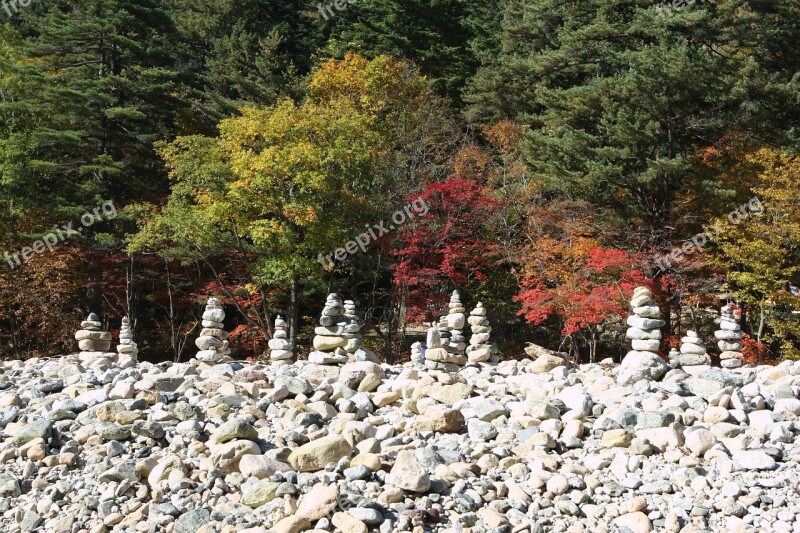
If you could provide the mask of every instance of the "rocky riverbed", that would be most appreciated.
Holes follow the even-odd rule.
[[[630,377],[650,374],[651,368],[623,369],[609,363],[571,367],[559,357],[544,355],[536,359],[467,366],[455,373],[361,362],[338,367],[299,362],[288,366],[231,363],[139,364],[127,369],[82,368],[75,357],[2,363],[0,367],[0,531],[115,531],[218,532],[381,531],[493,532],[548,531],[798,531],[798,431],[800,364],[787,362],[775,367],[746,367],[730,370],[691,366],[691,375],[673,368],[657,381]]]

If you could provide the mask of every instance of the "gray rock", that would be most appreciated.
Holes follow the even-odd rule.
[[[369,526],[375,526],[381,524],[384,520],[384,515],[376,509],[365,507],[353,507],[348,510],[349,514],[358,520]]]
[[[672,412],[658,411],[648,411],[644,412],[639,412],[636,421],[636,429],[667,427],[672,423],[675,422],[675,416]]]
[[[36,530],[43,519],[41,515],[31,510],[26,510],[23,516],[22,523],[21,521],[20,526],[21,530],[27,532]]]
[[[258,431],[248,422],[239,418],[232,418],[218,427],[214,432],[214,438],[217,442],[222,443],[228,442],[234,440],[256,440],[258,437]]]
[[[631,350],[624,358],[618,370],[617,377],[617,382],[621,385],[632,385],[638,381],[644,379],[657,381],[669,371],[670,367],[655,353]]]
[[[131,434],[130,430],[127,428],[114,423],[104,422],[99,422],[95,424],[95,428],[99,436],[106,440],[124,440],[130,438]]]
[[[732,458],[735,467],[746,470],[774,470],[777,466],[776,461],[771,457],[762,451],[750,450],[746,450],[735,453]]]
[[[174,533],[194,533],[201,527],[210,522],[211,516],[209,511],[204,508],[189,511],[180,516],[175,522],[174,529]]]
[[[363,465],[359,465],[354,467],[348,468],[343,471],[344,476],[348,481],[352,481],[364,479],[369,479],[371,476],[371,471],[367,466]]]
[[[40,419],[30,422],[15,433],[13,439],[14,446],[21,446],[37,438],[41,438],[47,441],[50,439],[52,432],[53,422],[49,420]]]
[[[494,439],[498,432],[496,428],[491,423],[476,419],[470,419],[467,424],[468,432],[471,440],[478,442],[483,442]]]

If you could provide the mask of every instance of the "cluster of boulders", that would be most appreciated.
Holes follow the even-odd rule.
[[[470,365],[451,372],[412,363],[397,365],[354,362],[338,366],[301,361],[283,365],[232,362],[140,363],[131,368],[84,366],[78,355],[46,360],[0,362],[0,531],[141,531],[247,533],[395,532],[648,531],[799,531],[799,472],[800,363],[705,370],[693,375],[680,368],[667,369],[655,379],[649,359],[637,358],[640,369],[609,362],[573,366],[555,352],[540,352],[534,359]],[[426,351],[439,350],[438,329],[432,328]],[[639,378],[619,380],[622,373]]]

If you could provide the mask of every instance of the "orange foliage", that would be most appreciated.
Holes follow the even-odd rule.
[[[0,345],[0,355],[12,358],[23,358],[63,354],[77,351],[77,344],[73,336],[79,325],[85,311],[81,306],[81,298],[87,277],[88,260],[79,246],[64,243],[57,246],[53,252],[45,252],[32,258],[12,271],[7,264],[0,265],[0,308],[7,310],[8,315],[0,316],[1,330],[5,334]]]

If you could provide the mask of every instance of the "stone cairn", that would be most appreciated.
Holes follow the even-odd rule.
[[[741,329],[734,316],[731,307],[726,305],[721,308],[721,316],[719,320],[720,329],[714,334],[718,342],[718,346],[721,351],[720,358],[721,367],[730,369],[742,366],[742,356],[741,352],[742,348],[741,340],[743,336]]]
[[[431,325],[437,330],[438,336],[438,345],[431,346],[427,341],[425,346],[429,349],[432,347],[436,348],[440,347],[445,349],[449,346],[451,338],[451,333],[452,329],[448,326],[447,315],[445,315],[440,317],[439,321],[435,325]],[[428,330],[428,340],[430,342],[430,330]],[[428,358],[426,349],[426,351],[426,361]]]
[[[452,294],[449,305],[449,310],[446,319],[447,326],[450,330],[450,338],[446,349],[452,354],[463,356],[467,345],[465,336],[463,335],[462,331],[466,323],[465,308],[461,302],[459,293],[456,289]]]
[[[681,354],[679,350],[675,348],[671,348],[668,355],[669,361],[669,362],[673,367],[677,367],[679,363],[679,359]]]
[[[279,314],[275,320],[273,336],[268,345],[271,350],[270,355],[270,361],[274,362],[278,362],[282,364],[287,364],[291,362],[294,356],[293,348],[291,343],[288,339],[287,323]]]
[[[350,300],[343,301],[344,309],[344,314],[343,316],[346,320],[343,336],[347,339],[347,344],[344,348],[348,355],[349,362],[366,361],[377,362],[377,357],[369,350],[363,347],[362,341],[361,326],[356,313],[356,305],[354,301]]]
[[[681,338],[680,354],[678,361],[682,367],[700,366],[705,365],[710,365],[711,361],[702,340],[699,337],[695,331],[688,330],[685,337]]]
[[[632,352],[646,352],[657,354],[662,336],[660,329],[666,323],[661,318],[660,308],[655,304],[651,291],[646,287],[637,287],[630,302],[634,314],[628,317],[627,322],[629,326],[626,335],[632,344]]]
[[[465,356],[449,351],[442,336],[442,323],[441,320],[438,326],[431,326],[427,333],[426,345],[427,345],[424,358],[424,366],[431,369],[442,370],[449,372],[456,372],[467,362]],[[449,328],[444,332],[448,335],[447,339],[449,340]]]
[[[134,342],[130,319],[127,316],[122,319],[119,337],[119,343],[117,347],[118,357],[117,367],[121,368],[129,368],[137,365],[138,345]]]
[[[82,329],[76,332],[75,337],[81,351],[79,354],[79,360],[84,367],[89,367],[102,366],[108,369],[112,363],[116,362],[116,354],[110,351],[112,336],[110,332],[102,330],[102,325],[99,318],[96,314],[92,313],[81,324]]]
[[[229,344],[227,339],[228,333],[224,329],[225,312],[216,298],[209,298],[202,316],[202,324],[203,328],[195,342],[200,351],[196,355],[196,360],[215,363],[220,361],[230,354]]]
[[[331,365],[348,363],[349,355],[345,348],[348,344],[348,338],[346,334],[346,326],[350,325],[350,318],[344,316],[345,310],[341,297],[335,293],[327,295],[326,302],[321,314],[320,326],[315,329],[315,336],[313,340],[313,350],[309,355],[309,362],[319,364],[326,364]],[[353,328],[349,328],[347,335],[352,335]]]
[[[424,364],[423,358],[422,343],[416,342],[411,345],[411,354],[410,359],[413,364],[418,367]],[[436,331],[438,335],[438,330],[436,330]]]
[[[475,308],[471,312],[467,320],[470,325],[472,332],[469,345],[466,349],[468,362],[475,363],[491,361],[497,363],[496,347],[490,343],[490,337],[491,327],[487,315],[487,310],[480,301]]]

